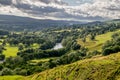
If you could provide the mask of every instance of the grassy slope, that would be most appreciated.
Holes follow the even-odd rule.
[[[38,74],[35,74],[26,78],[26,80],[120,80],[120,53],[116,54],[114,54],[107,56],[103,57],[99,57],[101,56],[95,58],[83,60],[84,61],[79,61],[69,65],[64,66],[60,66],[56,68],[42,72]]]
[[[94,41],[89,40],[89,38],[88,36],[85,43],[83,43],[81,39],[78,39],[78,43],[82,45],[83,46],[87,47],[90,51],[92,51],[96,50],[101,51],[102,47],[102,44],[106,42],[106,41],[111,39],[112,34],[117,33],[115,32],[120,32],[120,30],[118,30],[114,32],[108,32],[108,33],[96,36],[96,40]]]
[[[89,59],[87,59],[73,63],[68,65],[64,65],[48,70],[44,71],[40,73],[35,74],[27,77],[17,76],[2,76],[1,75],[0,80],[4,79],[5,80],[9,80],[7,79],[12,80],[120,80],[120,53],[116,53],[118,54],[114,54],[107,56],[101,57],[103,56],[97,56],[93,58]]]

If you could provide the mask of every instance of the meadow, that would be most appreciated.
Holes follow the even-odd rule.
[[[3,55],[4,53],[5,57],[9,57],[12,56],[13,57],[17,56],[18,48],[19,47],[14,46],[10,46],[8,45],[4,48],[7,49],[3,51]]]
[[[120,32],[120,30],[119,30],[112,32],[108,32],[104,34],[100,35],[97,35],[94,41],[92,41],[89,39],[89,35],[86,39],[86,42],[85,43],[80,39],[77,40],[79,44],[89,49],[90,51],[91,52],[95,50],[97,50],[101,52],[102,48],[103,45],[106,41],[111,40],[111,36],[115,33]]]

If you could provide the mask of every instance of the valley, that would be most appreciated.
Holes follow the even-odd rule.
[[[0,80],[120,80],[120,0],[0,0]]]
[[[81,24],[71,25],[67,27],[58,27],[54,28],[52,27],[41,30],[35,31],[19,31],[21,32],[13,31],[9,31],[2,29],[0,31],[3,33],[0,33],[0,44],[1,42],[0,49],[0,62],[1,60],[0,67],[0,80],[53,80],[88,80],[86,79],[94,80],[98,80],[96,79],[103,80],[118,80],[120,79],[119,72],[119,67],[120,59],[119,61],[120,53],[120,46],[119,42],[120,32],[120,21],[114,22],[116,21],[110,21],[110,23],[106,22],[100,23],[92,23],[92,26],[90,23],[86,24]]]

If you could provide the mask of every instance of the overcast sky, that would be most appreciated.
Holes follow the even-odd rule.
[[[9,15],[23,16],[28,17],[40,19],[45,19],[62,20],[66,20],[83,21],[93,21],[104,20],[115,19],[119,19],[120,17],[120,0],[0,0],[0,14]]]

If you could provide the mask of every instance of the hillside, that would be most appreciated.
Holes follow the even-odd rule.
[[[106,41],[111,40],[111,36],[115,33],[120,32],[120,30],[115,30],[117,31],[110,32],[104,33],[106,34],[97,35],[95,40],[93,41],[90,40],[88,35],[88,38],[87,36],[86,42],[84,42],[80,39],[77,40],[80,45],[81,43],[81,45],[86,47],[91,51],[97,50],[101,52],[102,48],[103,45]]]
[[[14,31],[21,31],[26,29],[29,30],[40,30],[44,28],[51,27],[60,26],[72,24],[80,24],[83,22],[73,21],[69,21],[65,20],[67,21],[63,20],[51,20],[47,19],[43,20],[41,19],[37,19],[26,17],[15,16],[9,15],[0,15],[0,29],[3,29],[11,31],[11,30]]]
[[[29,80],[119,80],[120,78],[120,53],[116,53],[118,54],[113,54],[108,56],[102,57],[98,56],[98,57],[96,56],[95,58],[83,60],[84,61],[79,61],[69,65],[63,66],[62,66],[49,70],[36,74],[33,75],[24,79]]]
[[[68,65],[62,66],[57,67],[49,70],[43,71],[45,72],[38,73],[27,77],[17,76],[6,76],[0,77],[0,80],[8,80],[8,77],[11,80],[119,80],[120,78],[120,53],[115,53],[117,54],[113,54],[108,56],[103,57],[101,56],[97,56],[90,59],[87,59],[73,63]]]

